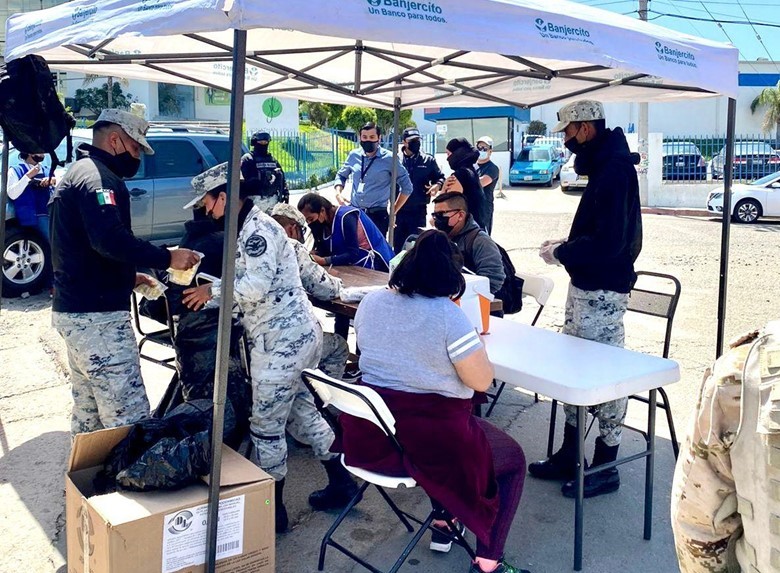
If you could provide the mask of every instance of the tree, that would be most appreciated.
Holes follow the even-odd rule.
[[[393,126],[394,113],[393,110],[380,109],[376,109],[377,123],[383,133],[388,133],[392,130]],[[410,109],[400,110],[399,123],[399,129],[403,130],[408,127],[417,125],[412,120],[412,110]]]
[[[780,80],[775,87],[763,89],[759,95],[754,99],[750,106],[751,112],[754,114],[759,107],[767,107],[762,124],[762,128],[764,132],[769,133],[774,126],[776,140],[780,141]]]
[[[352,106],[348,106],[344,109],[341,117],[346,127],[353,129],[357,134],[362,126],[369,122],[377,122],[377,115],[375,109]]]
[[[75,93],[75,99],[77,107],[90,109],[98,116],[102,110],[109,108],[108,93],[108,83],[104,83],[101,87],[77,89]],[[122,87],[120,83],[113,83],[111,87],[111,92],[112,98],[111,107],[122,109],[129,109],[130,105],[134,100],[132,94],[123,92]]]
[[[529,135],[546,135],[547,131],[547,127],[545,123],[539,120],[534,120],[529,123],[529,126],[526,133]]]
[[[179,117],[182,111],[183,101],[183,97],[178,91],[177,84],[160,83],[158,86],[158,108],[161,115],[168,117]]]
[[[345,126],[341,120],[343,111],[345,106],[337,104],[332,104],[315,102],[301,101],[299,105],[299,111],[300,115],[307,115],[312,125],[324,129],[343,129]]]

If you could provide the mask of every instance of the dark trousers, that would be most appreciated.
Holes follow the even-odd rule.
[[[404,205],[396,215],[393,247],[396,254],[402,250],[404,243],[409,236],[420,232],[419,228],[425,226],[425,220],[427,211],[427,207],[424,203],[423,205]]]
[[[519,504],[523,488],[526,471],[526,462],[523,450],[517,442],[504,432],[482,419],[476,420],[483,430],[491,447],[495,474],[498,485],[499,504],[498,513],[490,535],[490,543],[486,545],[477,541],[476,556],[487,559],[498,560],[502,558],[506,541]],[[449,514],[437,501],[431,500],[437,519],[442,519]]]
[[[383,236],[387,237],[389,226],[389,214],[386,207],[374,207],[376,208],[365,209],[361,208],[368,216],[371,221],[375,224],[382,234]]]
[[[488,235],[491,235],[492,231],[494,211],[494,205],[493,201],[486,200],[484,204],[484,218],[486,227],[485,230]]]

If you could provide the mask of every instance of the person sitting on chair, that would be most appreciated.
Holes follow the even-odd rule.
[[[468,527],[477,537],[477,558],[470,568],[471,573],[491,572],[514,573],[522,572],[504,561],[504,545],[521,497],[526,464],[523,450],[510,436],[471,413],[473,391],[486,391],[493,379],[493,370],[478,334],[461,309],[451,301],[463,295],[466,286],[457,259],[457,249],[442,231],[423,231],[390,277],[390,289],[372,292],[361,301],[355,321],[363,383],[379,393],[396,419],[396,435],[404,450],[403,459],[375,424],[343,413],[340,419],[343,431],[342,444],[346,464],[389,475],[411,475],[429,495],[438,518],[432,524],[441,531],[433,534],[430,549],[447,553],[452,545],[445,519],[454,516],[457,528]]]
[[[314,193],[307,193],[300,199],[297,206],[307,221],[315,240],[313,259],[319,264],[325,266],[332,265],[337,266],[354,265],[386,272],[390,261],[394,256],[394,252],[380,231],[366,213],[355,207],[347,205],[335,206],[325,198]]]

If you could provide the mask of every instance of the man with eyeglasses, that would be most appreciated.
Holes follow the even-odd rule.
[[[482,185],[485,198],[485,211],[484,215],[485,229],[488,235],[492,234],[492,230],[494,207],[494,191],[500,176],[500,172],[498,166],[491,160],[493,149],[493,140],[488,136],[482,136],[477,140],[476,147],[479,152],[479,157],[477,161],[477,173],[479,177],[480,184]]]
[[[286,203],[279,203],[273,207],[271,215],[282,227],[285,231],[296,255],[302,285],[310,297],[322,300],[332,300],[339,297],[342,286],[342,281],[314,261],[304,244],[307,223],[302,213],[293,206]],[[339,379],[343,377],[346,363],[349,353],[347,342],[343,337],[333,333],[323,332],[322,354],[318,367],[330,376]]]
[[[448,192],[440,195],[434,199],[433,223],[436,228],[448,234],[449,238],[457,245],[464,258],[464,266],[475,274],[489,278],[491,294],[495,294],[502,286],[506,277],[504,270],[501,254],[496,244],[485,231],[481,230],[474,219],[469,213],[465,197],[461,192]]]

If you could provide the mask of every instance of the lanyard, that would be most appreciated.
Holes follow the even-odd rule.
[[[360,180],[362,183],[366,175],[370,169],[377,156],[375,154],[375,156],[371,158],[369,162],[367,167],[364,168],[364,164],[365,156],[361,156],[361,178]]]

